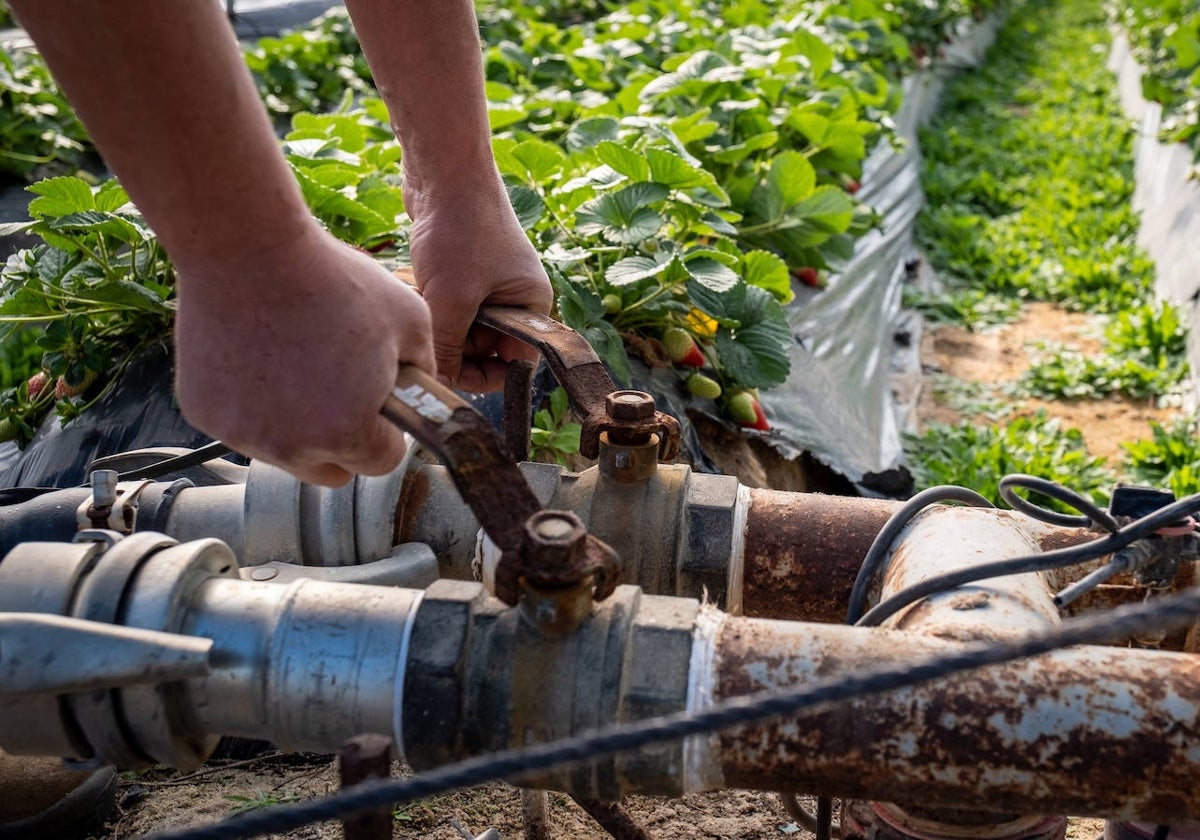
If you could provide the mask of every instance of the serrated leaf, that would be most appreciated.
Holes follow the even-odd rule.
[[[691,278],[704,287],[718,293],[728,291],[738,284],[740,278],[732,269],[710,257],[702,257],[687,260],[684,265]]]
[[[566,153],[556,145],[542,140],[526,140],[511,148],[511,156],[525,168],[523,175],[534,183],[541,183],[550,180],[560,172],[567,157]]]
[[[49,221],[50,228],[56,231],[95,231],[114,238],[131,245],[140,243],[153,238],[153,234],[128,219],[117,214],[91,210],[82,212],[67,214]]]
[[[739,324],[736,328],[720,327],[716,336],[716,348],[724,370],[730,378],[747,387],[768,388],[783,384],[790,372],[790,348],[792,337],[786,318],[780,305],[767,291],[754,286],[742,285],[729,296],[740,298],[736,306]]]
[[[678,155],[661,149],[649,148],[644,153],[649,166],[649,179],[674,189],[684,189],[701,187],[716,191],[720,189],[713,175],[706,170],[689,162]]]
[[[817,225],[831,233],[839,233],[847,229],[853,217],[856,202],[843,190],[833,185],[823,185],[815,190],[805,199],[794,206],[788,215],[800,218]]]
[[[810,32],[800,29],[793,33],[792,37],[798,49],[799,53],[807,59],[814,79],[819,79],[827,73],[832,67],[834,59],[833,50],[827,45],[823,39]]]
[[[778,131],[770,131],[750,137],[740,143],[729,146],[722,147],[712,153],[713,160],[720,163],[736,164],[747,158],[755,152],[774,147],[779,141]]]
[[[12,222],[0,223],[0,238],[6,237],[18,233],[23,232],[35,223],[31,221],[25,221],[23,222]]]
[[[708,211],[702,215],[701,219],[702,223],[706,224],[714,233],[721,234],[728,236],[736,236],[738,232],[735,226],[718,214],[712,211]]]
[[[36,218],[59,216],[95,209],[95,202],[91,187],[81,179],[69,176],[49,178],[31,185],[26,189],[40,196],[30,202],[29,213]]]
[[[786,263],[778,256],[767,251],[757,250],[744,254],[744,280],[750,285],[767,290],[781,303],[788,303],[795,297]]]
[[[540,255],[543,261],[564,267],[587,260],[591,255],[590,251],[581,247],[567,248],[560,243],[553,243]]]
[[[617,121],[610,117],[595,117],[581,120],[574,123],[568,131],[565,140],[568,150],[575,152],[595,146],[605,141],[615,141],[618,135],[619,125]]]
[[[541,220],[545,212],[545,203],[541,196],[531,188],[521,185],[507,187],[509,198],[523,230],[530,230]]]
[[[619,287],[630,285],[663,273],[670,264],[670,260],[660,262],[648,257],[634,256],[622,259],[611,265],[605,273],[605,279],[609,284]]]
[[[489,105],[487,113],[490,130],[494,132],[522,122],[527,118],[526,112],[521,109]]]
[[[94,203],[95,209],[105,212],[115,212],[129,203],[130,199],[124,188],[115,180],[109,180],[102,184],[94,193]]]
[[[635,182],[650,180],[651,167],[644,155],[613,141],[605,141],[598,144],[595,149],[595,153],[599,160],[616,172]]]
[[[624,244],[635,244],[653,236],[663,225],[663,217],[647,205],[667,198],[668,190],[662,185],[642,182],[630,185],[619,190],[588,201],[579,208],[576,218],[578,231],[585,234],[600,233],[611,241]]]
[[[153,292],[140,284],[128,281],[118,280],[89,288],[82,294],[86,298],[115,305],[124,308],[161,314],[165,314],[168,310],[166,302]]]
[[[777,155],[773,158],[768,175],[768,184],[778,195],[782,206],[785,210],[809,196],[816,186],[816,174],[814,168],[804,155],[794,150],[788,150]]]

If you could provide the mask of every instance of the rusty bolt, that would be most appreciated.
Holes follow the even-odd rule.
[[[622,390],[610,393],[606,398],[606,409],[609,417],[613,420],[619,422],[643,422],[652,420],[655,415],[656,405],[653,397],[649,393],[632,390]]]
[[[527,561],[532,568],[559,568],[571,565],[584,549],[587,532],[581,520],[573,513],[566,511],[543,510],[533,514],[527,520],[524,527],[524,547]]]

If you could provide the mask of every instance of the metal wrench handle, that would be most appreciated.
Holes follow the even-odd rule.
[[[607,370],[589,343],[581,334],[549,317],[521,307],[490,305],[480,307],[476,322],[528,344],[539,350],[557,381],[566,391],[573,405],[583,420],[580,447],[581,454],[592,459],[598,458],[600,433],[616,426],[627,426],[609,415],[606,398],[618,389]],[[658,433],[660,439],[659,460],[672,461],[679,453],[681,437],[680,423],[672,416],[656,411],[653,418],[637,423],[638,431]]]
[[[457,394],[421,370],[409,365],[400,365],[395,386],[380,410],[383,415],[435,453],[447,468],[456,487],[482,527],[503,554],[495,579],[496,595],[510,605],[517,604],[521,577],[557,586],[592,576],[596,582],[594,597],[600,601],[612,592],[620,562],[613,550],[589,535],[585,536],[586,550],[565,566],[543,568],[529,552],[526,525],[543,508],[491,423]]]

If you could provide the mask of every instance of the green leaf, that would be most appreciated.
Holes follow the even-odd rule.
[[[776,155],[772,161],[768,176],[768,183],[773,192],[777,194],[784,210],[804,199],[812,193],[816,185],[816,174],[811,164],[804,155],[793,150],[789,150]]]
[[[556,145],[542,140],[525,140],[511,149],[511,156],[524,167],[524,175],[530,182],[540,184],[550,180],[560,172],[567,157],[566,153]]]
[[[649,147],[645,153],[650,172],[648,180],[676,189],[686,189],[696,187],[703,187],[715,191],[720,189],[713,175],[706,170],[689,162],[680,156],[664,150]]]
[[[597,157],[615,171],[635,182],[650,180],[651,167],[645,156],[640,153],[612,141],[605,141],[598,144],[595,149]]]
[[[738,284],[740,278],[734,271],[711,257],[702,257],[695,259],[691,259],[684,263],[688,273],[697,283],[717,293],[728,291]]]
[[[575,152],[595,146],[605,141],[615,141],[618,135],[619,125],[617,121],[610,117],[595,117],[576,121],[568,131],[565,140],[568,151]]]
[[[546,205],[541,196],[531,188],[521,185],[507,186],[509,198],[523,230],[530,230],[541,220],[545,213]]]
[[[114,179],[105,182],[94,192],[94,201],[95,209],[104,212],[115,212],[129,203],[129,196],[123,187]]]
[[[798,29],[791,35],[797,46],[799,53],[807,59],[814,79],[819,79],[832,69],[834,58],[833,50],[827,45],[823,39],[812,33],[802,29]]]
[[[824,185],[819,187],[790,211],[789,215],[804,219],[833,233],[840,233],[848,227],[853,217],[856,202],[843,190],[833,185]]]
[[[624,244],[635,244],[656,234],[664,222],[662,216],[647,205],[666,198],[668,194],[666,187],[656,184],[641,182],[591,200],[582,205],[577,212],[577,228],[580,233],[587,234],[600,233],[611,241]]]
[[[95,231],[132,245],[138,244],[153,238],[152,233],[136,224],[130,219],[117,214],[97,211],[93,210],[63,215],[49,222],[49,226],[56,231]]]
[[[488,110],[488,120],[490,130],[497,131],[522,122],[526,119],[527,115],[525,111],[521,109],[511,108],[489,105]]]
[[[123,308],[159,314],[164,314],[171,311],[163,299],[141,284],[123,280],[119,280],[92,287],[85,291],[83,295],[89,299],[116,305]]]
[[[95,209],[95,202],[91,187],[81,179],[69,176],[64,176],[44,180],[31,185],[26,189],[40,196],[30,202],[29,213],[36,218],[44,218],[50,216],[60,216]]]
[[[744,278],[748,284],[767,290],[781,303],[788,303],[795,297],[786,263],[780,257],[767,251],[755,250],[744,254]]]
[[[787,378],[790,371],[789,349],[792,342],[792,336],[782,308],[769,292],[754,286],[740,285],[729,296],[735,298],[729,307],[741,325],[733,328],[722,326],[718,329],[715,339],[717,351],[725,372],[730,378],[747,387],[768,388],[782,384]]]
[[[618,261],[610,266],[605,273],[605,279],[609,284],[619,287],[630,285],[661,274],[670,265],[670,260],[660,262],[648,257],[632,256]]]

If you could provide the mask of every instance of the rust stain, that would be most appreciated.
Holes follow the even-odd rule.
[[[1200,765],[1188,753],[1200,739],[1200,663],[1191,657],[1094,648],[1083,654],[1065,654],[981,670],[892,695],[864,698],[827,710],[722,733],[721,767],[728,786],[767,790],[803,790],[808,793],[895,802],[919,800],[927,814],[960,808],[997,813],[1065,813],[1130,816],[1166,822],[1200,819]],[[787,684],[790,678],[778,629],[730,625],[718,640],[717,701]],[[881,636],[873,654],[881,661],[905,655],[895,635]],[[863,666],[862,653],[838,655],[830,649],[831,668],[847,674]],[[1085,701],[1100,719],[1083,716],[1076,709]],[[812,656],[813,651],[796,645],[792,656]],[[1062,726],[1045,724],[1062,714]]]
[[[752,489],[745,544],[743,596],[744,613],[761,617],[834,623],[843,622],[855,576],[870,545],[899,503],[848,497]]]
[[[393,538],[393,545],[398,545],[411,540],[418,531],[420,519],[427,514],[425,506],[430,494],[430,480],[423,470],[412,470],[405,478],[399,494],[395,520],[396,531]]]

